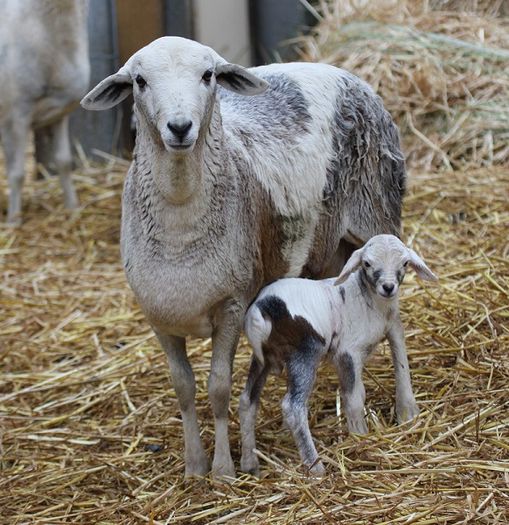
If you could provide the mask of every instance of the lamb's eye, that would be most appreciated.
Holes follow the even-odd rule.
[[[140,88],[144,88],[145,87],[147,83],[145,79],[139,74],[138,74],[135,79],[135,80],[137,84]]]
[[[364,261],[364,266],[365,268],[369,268],[372,266],[366,261]]]
[[[408,265],[409,261],[405,261],[407,262],[404,262],[403,267],[405,267],[405,269]]]
[[[207,83],[210,82],[211,78],[212,78],[213,72],[211,69],[205,71],[202,77],[203,81]]]

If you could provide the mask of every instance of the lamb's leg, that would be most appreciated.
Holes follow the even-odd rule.
[[[52,145],[53,161],[56,170],[59,176],[60,183],[63,191],[64,201],[65,207],[69,209],[76,209],[79,205],[78,198],[71,178],[72,164],[72,156],[69,135],[69,117],[65,116],[59,121],[52,125],[49,134],[53,143]]]
[[[344,351],[340,350],[333,360],[340,380],[340,385],[342,398],[349,431],[358,434],[366,434],[368,430],[364,414],[365,394],[365,390],[362,379],[362,362],[359,351]]]
[[[240,396],[239,409],[240,427],[242,444],[241,471],[257,475],[259,475],[259,462],[257,456],[253,451],[256,447],[255,428],[257,411],[262,390],[265,384],[269,370],[268,364],[263,365],[253,356],[245,389]]]
[[[285,423],[292,433],[303,464],[309,468],[312,474],[319,476],[325,474],[325,468],[320,460],[311,435],[308,422],[308,400],[313,388],[317,368],[320,357],[319,345],[314,343],[305,351],[297,350],[289,359],[287,363],[288,385],[288,390],[282,401],[282,410]]]
[[[25,153],[30,129],[29,122],[24,118],[20,116],[15,116],[12,120],[5,123],[1,131],[1,137],[4,150],[9,189],[9,198],[8,205],[7,222],[13,225],[17,225],[21,224],[21,207],[22,191],[25,175],[24,162],[25,164]]]
[[[410,420],[414,418],[420,413],[413,393],[411,382],[409,365],[405,346],[403,326],[399,318],[391,328],[387,335],[389,341],[395,374],[396,392],[396,412],[398,423],[402,423]]]
[[[213,411],[215,423],[215,446],[212,470],[214,477],[235,477],[235,468],[231,457],[228,434],[228,412],[232,380],[232,365],[240,335],[245,308],[236,303],[228,303],[216,317],[216,326],[212,338],[212,352],[211,369],[208,382],[208,392]]]
[[[209,462],[201,441],[195,405],[195,395],[196,391],[194,374],[187,357],[184,338],[163,335],[156,332],[158,338],[167,355],[172,379],[177,396],[182,416],[184,432],[185,458],[185,477],[206,475],[209,470]]]

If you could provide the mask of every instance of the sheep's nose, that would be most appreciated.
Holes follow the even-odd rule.
[[[168,129],[177,137],[182,141],[188,133],[192,126],[192,121],[186,121],[184,122],[168,122],[167,125]]]
[[[394,289],[394,284],[390,283],[391,284],[383,284],[382,286],[385,292],[388,294],[392,293],[392,292]]]

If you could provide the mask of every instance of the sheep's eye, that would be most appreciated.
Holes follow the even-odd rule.
[[[212,78],[213,72],[211,69],[205,71],[202,77],[203,81],[208,82],[206,83],[210,82],[211,78]]]
[[[140,75],[138,74],[135,79],[136,82],[140,88],[144,88],[145,87],[147,83],[144,78]]]
[[[369,268],[372,266],[366,261],[364,261],[364,266],[365,268]]]
[[[410,261],[405,261],[403,265],[403,267],[407,267],[409,262]]]

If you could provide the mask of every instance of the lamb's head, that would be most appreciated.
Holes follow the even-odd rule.
[[[241,66],[230,64],[213,50],[194,41],[177,37],[161,37],[134,54],[119,71],[103,80],[82,99],[81,104],[85,109],[100,110],[111,108],[123,100],[132,92],[139,121],[150,133],[154,140],[171,154],[178,155],[186,155],[192,151],[201,133],[209,125],[215,98],[217,84],[242,95],[254,95],[264,92],[268,85],[265,81],[257,77]]]
[[[373,237],[361,248],[355,251],[345,265],[335,284],[339,284],[345,281],[352,272],[359,271],[363,280],[372,292],[385,299],[390,299],[396,297],[408,267],[412,268],[420,278],[434,282],[437,278],[415,251],[407,247],[396,237],[392,235],[378,235]]]

